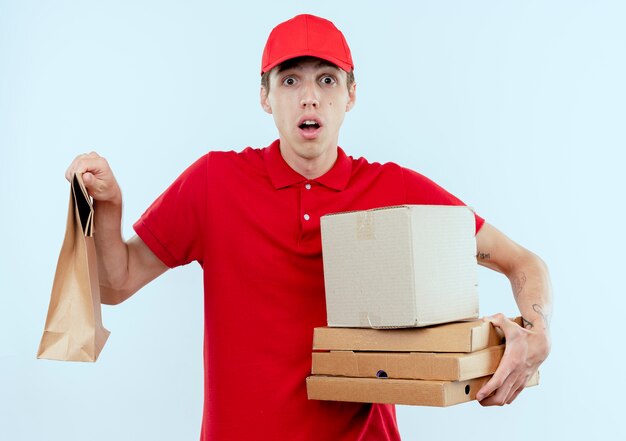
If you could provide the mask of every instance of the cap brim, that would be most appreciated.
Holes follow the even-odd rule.
[[[275,67],[291,59],[302,57],[311,57],[318,58],[333,64],[347,72],[351,72],[353,69],[353,65],[348,62],[326,54],[314,53],[310,51],[301,51],[303,52],[298,52],[287,55],[280,58],[267,65],[262,67],[261,75],[271,70]]]

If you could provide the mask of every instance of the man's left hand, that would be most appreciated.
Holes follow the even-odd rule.
[[[502,314],[484,318],[503,331],[506,343],[505,351],[498,367],[492,377],[478,392],[476,397],[482,406],[488,406],[510,404],[525,387],[529,379],[538,369],[541,363],[547,358],[550,348],[549,336],[544,332],[528,330],[522,327]]]

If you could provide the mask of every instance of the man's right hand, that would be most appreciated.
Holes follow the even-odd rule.
[[[82,178],[89,194],[98,202],[94,215],[94,237],[98,261],[101,302],[107,304],[117,304],[125,300],[146,284],[166,271],[168,267],[161,261],[139,237],[135,235],[127,242],[123,241],[121,229],[122,207],[122,197],[120,188],[106,159],[94,152],[78,155],[69,166],[65,175],[70,181],[74,174],[82,174]]]
[[[95,152],[78,155],[69,166],[65,174],[66,179],[70,182],[74,174],[80,174],[88,192],[96,201],[104,202],[108,202],[121,205],[122,201],[122,197],[120,188],[106,159],[100,156]]]

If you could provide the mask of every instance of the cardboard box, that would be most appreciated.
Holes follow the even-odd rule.
[[[328,326],[377,328],[398,327],[418,327],[478,317],[477,270],[474,213],[466,206],[405,205],[401,206],[326,215],[321,218],[321,229],[328,322]]]
[[[432,353],[414,352],[406,353],[374,352],[337,351],[325,352],[313,352],[312,357],[312,374],[352,377],[360,377],[381,378],[461,381],[490,375],[494,373],[504,352],[504,345],[499,345],[471,353]]]
[[[339,401],[433,406],[444,407],[474,400],[479,389],[489,380],[490,376],[470,380],[454,382],[448,381],[366,378],[337,377],[327,376],[311,376],[306,379],[308,399]],[[528,381],[527,386],[533,386],[539,383],[539,374],[537,373]]]
[[[383,351],[388,352],[472,352],[501,344],[503,340],[502,332],[491,324],[480,319],[469,321],[452,323],[422,328],[398,329],[389,329],[381,330],[375,329],[319,327],[314,329],[313,350]]]

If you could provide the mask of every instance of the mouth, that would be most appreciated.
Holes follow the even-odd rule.
[[[309,119],[302,121],[300,125],[298,127],[302,130],[309,131],[313,131],[320,128],[322,126],[321,125],[318,121],[310,119]]]
[[[312,118],[305,118],[301,120],[298,126],[301,134],[304,138],[309,140],[314,139],[317,137],[322,127],[322,125],[320,121],[316,119]]]

